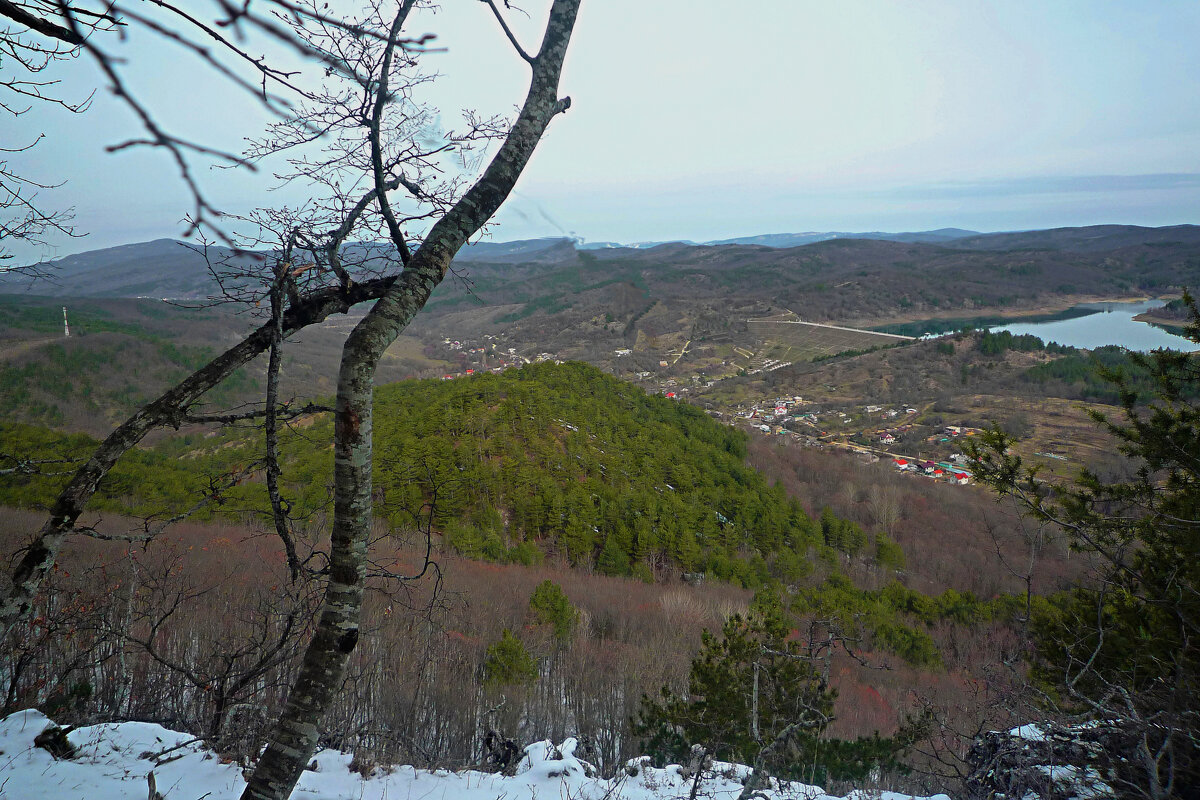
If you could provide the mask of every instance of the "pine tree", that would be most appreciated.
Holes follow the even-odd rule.
[[[1127,373],[1101,368],[1100,375],[1119,391],[1124,418],[1115,421],[1095,411],[1092,416],[1137,468],[1134,478],[1111,483],[1085,468],[1068,487],[1041,481],[1037,471],[1008,451],[1013,439],[995,428],[970,450],[975,475],[1003,495],[1015,497],[1033,517],[1061,525],[1075,549],[1092,554],[1100,569],[1095,579],[1060,598],[1034,621],[1036,648],[1034,673],[1067,710],[1117,724],[1131,733],[1129,751],[1120,754],[1123,772],[1114,778],[1123,794],[1152,798],[1183,797],[1200,784],[1200,569],[1200,365],[1195,355],[1161,349],[1148,355],[1129,353],[1129,358],[1153,388],[1147,398],[1144,378],[1135,385]],[[1200,345],[1200,311],[1190,296],[1184,297],[1192,318],[1184,333]]]
[[[692,663],[686,693],[675,693],[665,686],[658,700],[643,696],[633,732],[645,740],[646,752],[659,763],[684,763],[692,745],[699,744],[714,758],[749,763],[787,727],[800,722],[806,733],[794,739],[787,760],[805,762],[805,754],[815,750],[817,737],[831,719],[834,694],[809,662],[800,658],[797,642],[787,640],[789,630],[777,613],[765,613],[746,619],[736,615],[726,622],[720,638],[705,631],[699,653]]]
[[[876,534],[876,562],[882,567],[898,570],[904,569],[906,563],[905,555],[901,547],[883,532]]]
[[[492,688],[527,684],[536,681],[539,676],[537,664],[524,645],[510,630],[504,628],[501,638],[487,648],[484,664],[484,685]]]
[[[630,562],[628,554],[623,550],[616,535],[610,534],[606,539],[598,558],[596,568],[602,574],[614,576],[625,576],[630,574]]]
[[[536,587],[530,598],[529,605],[530,611],[536,623],[553,625],[556,637],[561,641],[566,641],[570,636],[579,617],[579,613],[560,586],[550,580],[545,580]]]

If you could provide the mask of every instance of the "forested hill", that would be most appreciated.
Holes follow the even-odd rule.
[[[746,435],[714,421],[698,408],[648,394],[582,363],[542,363],[497,374],[482,374],[450,381],[407,381],[378,387],[375,408],[375,482],[379,513],[395,530],[410,529],[433,509],[433,528],[447,548],[475,558],[533,564],[549,556],[608,574],[632,574],[647,579],[696,570],[752,587],[772,575],[792,580],[810,572],[812,556],[836,563],[836,549],[851,554],[866,551],[869,539],[859,527],[827,516],[819,522],[745,463]],[[104,510],[149,515],[192,506],[209,477],[241,471],[259,455],[262,443],[242,430],[214,435],[191,433],[130,454],[102,485],[97,501]],[[327,416],[309,420],[284,441],[284,492],[299,516],[325,508],[332,474],[331,421]],[[42,457],[80,456],[88,443],[44,429],[0,424],[0,452],[16,451]],[[0,504],[48,503],[55,478],[30,476],[2,487]],[[259,478],[225,491],[223,508],[267,514],[268,507]]]
[[[766,576],[767,558],[786,572],[795,572],[811,544],[820,544],[820,530],[796,503],[745,464],[745,434],[715,422],[697,408],[652,395],[581,363],[547,364],[444,382],[403,382],[381,387],[376,395],[376,483],[385,511],[398,526],[424,503],[435,502],[435,524],[444,531],[447,545],[467,555],[495,560],[529,561],[543,554],[564,555],[570,562],[611,574],[637,574],[647,578],[665,568],[705,571],[752,585]]]

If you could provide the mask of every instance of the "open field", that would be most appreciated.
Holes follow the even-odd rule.
[[[911,341],[911,337],[860,330],[839,326],[804,322],[792,319],[756,319],[746,321],[749,332],[767,342],[787,346],[795,360],[810,360],[852,350],[866,350]]]
[[[1121,415],[1122,409],[1112,406],[1054,397],[1027,398],[993,395],[976,395],[959,398],[964,414],[977,418],[1000,420],[1018,415],[1029,424],[1029,433],[1014,445],[1016,452],[1031,465],[1039,465],[1043,472],[1065,478],[1074,477],[1081,467],[1103,465],[1117,460],[1116,441],[1099,428],[1088,414],[1091,409],[1115,419]]]

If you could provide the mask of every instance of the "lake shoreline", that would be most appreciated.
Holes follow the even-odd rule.
[[[1154,298],[1131,303],[1106,301],[1086,304],[1077,307],[1071,318],[1042,322],[1037,322],[1027,319],[989,327],[992,332],[1005,331],[1015,336],[1026,335],[1037,337],[1048,344],[1051,342],[1083,350],[1091,350],[1108,346],[1122,347],[1131,351],[1148,352],[1162,347],[1183,352],[1193,352],[1198,349],[1196,343],[1178,335],[1177,328],[1150,323],[1148,318],[1163,320],[1165,316],[1156,316],[1157,310],[1166,304],[1162,298]],[[1178,325],[1178,320],[1169,319],[1165,319]]]
[[[1091,304],[1112,303],[1138,303],[1170,298],[1141,295],[1112,297],[1087,294],[1066,296],[1060,300],[1014,309],[986,308],[976,309],[980,313],[969,315],[962,314],[966,309],[931,315],[906,315],[871,321],[862,326],[868,330],[920,337],[929,334],[939,335],[958,331],[964,327],[987,328],[1010,324],[1041,323],[1070,319],[1094,313],[1080,308]]]
[[[1183,331],[1187,324],[1177,319],[1157,316],[1152,311],[1141,313],[1132,318],[1137,321],[1167,329],[1172,333]]]

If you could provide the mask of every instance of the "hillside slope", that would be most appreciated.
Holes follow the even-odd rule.
[[[887,558],[885,545],[858,525],[831,518],[813,519],[800,502],[747,465],[747,434],[717,422],[695,407],[648,394],[582,363],[534,365],[509,372],[450,381],[406,381],[377,388],[374,481],[379,516],[398,532],[429,524],[446,551],[491,561],[534,564],[546,559],[610,575],[631,575],[653,582],[695,571],[751,588],[776,580],[789,582]],[[234,429],[208,434],[193,430],[130,453],[102,484],[95,500],[97,509],[133,515],[162,515],[193,506],[212,481],[245,470],[262,456],[257,434]],[[304,419],[283,438],[284,493],[298,519],[327,513],[332,481],[331,420],[323,415]],[[71,459],[88,451],[87,437],[66,437],[43,428],[0,424],[0,453],[20,453],[32,458]],[[66,474],[11,476],[0,486],[0,503],[28,507],[48,504]],[[201,510],[200,519],[221,516],[223,507],[270,518],[260,473],[252,470],[253,479],[221,490],[221,502]]]
[[[607,249],[562,253],[561,260],[518,263],[469,262],[462,271],[467,281],[448,282],[438,289],[418,325],[431,339],[476,340],[493,335],[518,352],[550,352],[629,372],[655,372],[667,360],[671,377],[730,374],[753,364],[737,358],[735,348],[784,362],[806,357],[803,350],[774,352],[746,322],[787,311],[804,321],[859,328],[943,318],[964,319],[1059,311],[1086,300],[1127,298],[1176,292],[1183,286],[1200,284],[1200,228],[1145,229],[1117,226],[1115,230],[1082,229],[969,237],[939,244],[839,238],[790,249],[747,245],[698,246],[675,243],[640,249]],[[626,361],[618,361],[617,350],[632,351]],[[978,247],[969,250],[962,242],[975,241]]]
[[[957,230],[895,236],[904,242],[844,237],[786,248],[740,244],[705,246],[676,242],[647,247],[585,249],[566,238],[472,245],[459,256],[454,274],[439,287],[387,362],[390,377],[424,377],[522,363],[544,357],[587,361],[626,377],[657,381],[707,381],[863,347],[770,335],[752,321],[768,317],[862,329],[887,326],[891,333],[914,333],[961,321],[1063,311],[1084,300],[1115,299],[1177,293],[1181,286],[1200,285],[1200,226],[1145,228],[1115,225],[972,236]],[[147,293],[157,296],[205,297],[214,290],[195,253],[174,243],[161,241],[69,257],[56,262],[63,275],[50,289],[55,295]],[[336,340],[324,332],[347,329],[335,321],[301,338],[317,343],[318,354],[301,353],[299,363],[319,364],[300,383],[328,392]],[[20,285],[0,283],[0,293],[22,291]],[[354,252],[366,256],[374,252],[370,245],[357,244]]]
[[[35,267],[50,277],[32,283],[21,275],[0,276],[0,293],[18,293],[35,292],[42,295],[62,297],[97,297],[201,299],[214,294],[217,288],[209,272],[205,256],[195,246],[169,239],[159,239],[70,255]],[[218,247],[210,249],[210,256],[214,259],[232,257],[229,248]],[[243,257],[238,263],[249,266],[251,260]]]

